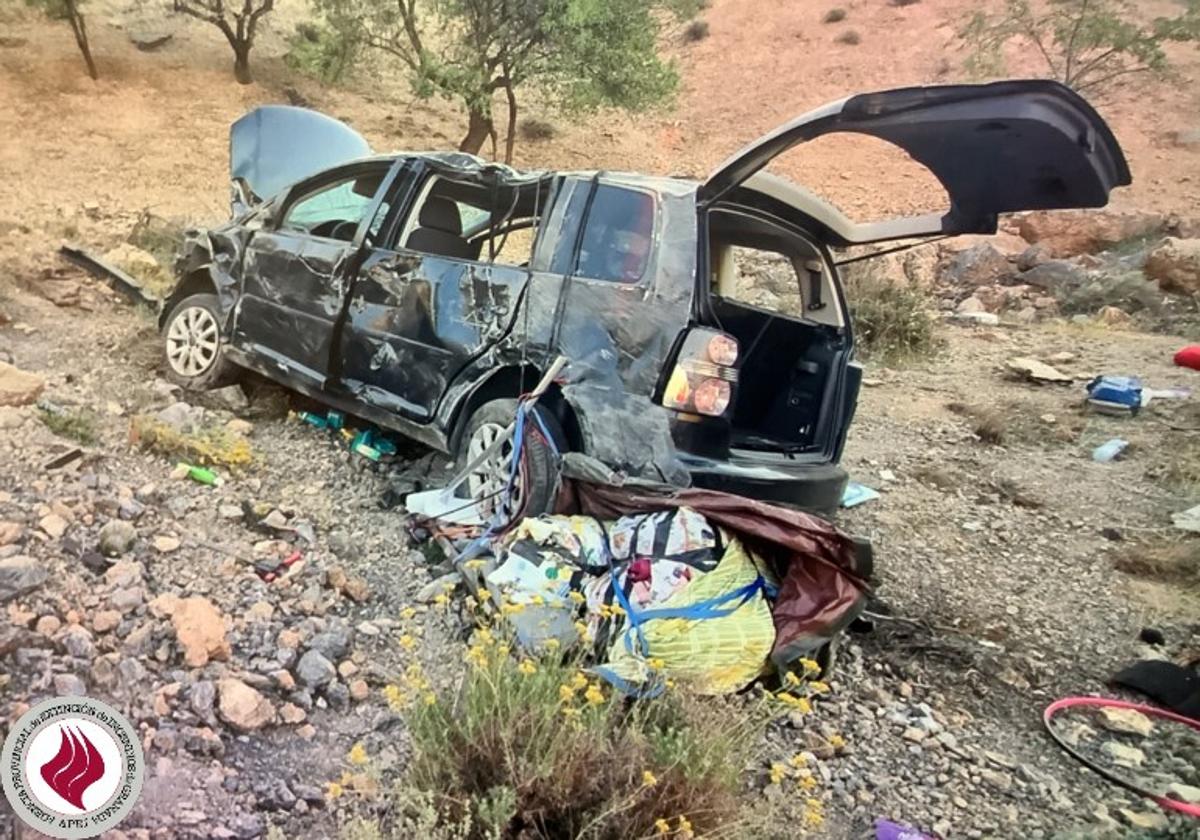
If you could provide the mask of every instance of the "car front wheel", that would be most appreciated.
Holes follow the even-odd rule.
[[[459,490],[459,494],[476,502],[485,518],[490,519],[498,515],[505,523],[519,517],[534,516],[553,511],[557,486],[557,468],[555,448],[561,448],[563,436],[555,417],[535,407],[529,413],[523,436],[522,449],[514,476],[513,467],[514,447],[511,435],[499,448],[473,470]],[[516,416],[517,400],[502,399],[488,402],[478,408],[467,422],[456,455],[460,468],[470,464],[501,438]],[[546,440],[547,432],[553,440]],[[511,476],[512,488],[508,488]]]
[[[220,311],[217,298],[212,294],[194,294],[178,302],[168,316],[163,334],[164,350],[168,379],[190,390],[205,390],[229,383],[234,376],[233,368],[224,360],[224,341],[220,328]]]

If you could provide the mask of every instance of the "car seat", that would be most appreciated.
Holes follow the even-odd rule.
[[[471,245],[461,236],[462,230],[461,219],[457,204],[448,198],[437,196],[429,196],[419,211],[418,226],[408,236],[405,246],[410,249],[436,255],[464,259],[469,259],[472,255]]]

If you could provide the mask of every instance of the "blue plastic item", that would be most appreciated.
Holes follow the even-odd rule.
[[[1111,376],[1098,376],[1088,384],[1087,388],[1089,405],[1102,411],[1135,414],[1142,404],[1142,382],[1135,377]]]
[[[1128,441],[1120,438],[1113,438],[1093,450],[1092,456],[1093,460],[1099,463],[1107,463],[1112,461],[1120,455],[1128,445]]]

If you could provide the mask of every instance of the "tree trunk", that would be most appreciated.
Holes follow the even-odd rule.
[[[241,84],[249,84],[253,81],[250,68],[249,58],[251,43],[243,42],[234,46],[235,57],[234,70],[235,79]]]
[[[91,54],[86,29],[86,24],[84,18],[77,10],[74,0],[67,0],[66,5],[68,19],[73,31],[79,49],[85,61],[90,78],[98,80],[98,72]]]
[[[459,150],[465,152],[477,155],[480,151],[489,136],[494,136],[494,127],[490,116],[475,108],[469,108],[469,120],[467,133],[459,145]]]
[[[517,123],[517,116],[518,108],[514,90],[511,83],[504,85],[508,106],[507,134],[506,132],[504,164],[512,165]]]

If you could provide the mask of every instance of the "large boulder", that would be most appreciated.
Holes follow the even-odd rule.
[[[994,284],[1011,276],[1014,272],[1008,256],[991,243],[983,242],[961,251],[954,256],[944,273],[944,278],[956,284],[974,287]]]
[[[1021,216],[1017,223],[1020,236],[1028,242],[1045,244],[1058,256],[1067,257],[1100,251],[1132,238],[1151,235],[1166,230],[1171,223],[1161,215],[1141,212],[1080,211],[1036,211]]]
[[[1157,281],[1163,290],[1183,294],[1192,294],[1200,292],[1200,239],[1167,238],[1147,255],[1144,270],[1147,277]]]
[[[7,363],[0,361],[0,406],[18,406],[25,405],[36,401],[46,386],[42,378],[34,374],[23,371]]]

